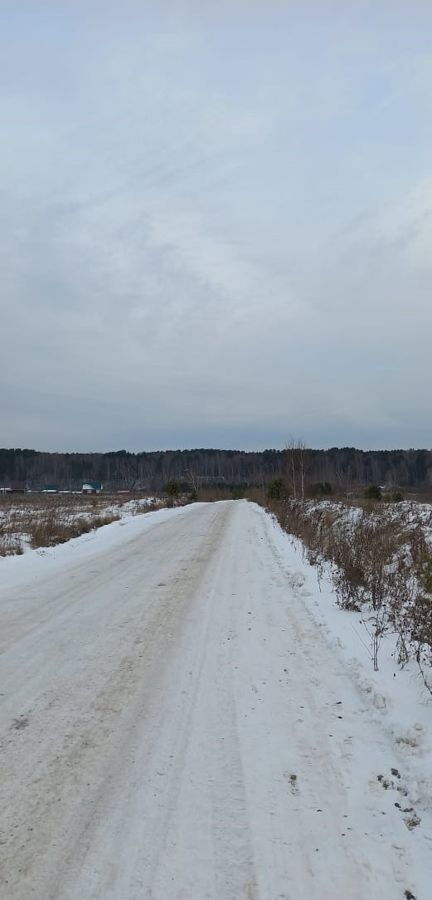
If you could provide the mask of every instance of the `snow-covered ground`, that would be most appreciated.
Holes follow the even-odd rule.
[[[431,750],[432,707],[413,672],[398,670],[390,657],[382,657],[382,671],[375,676],[355,615],[337,610],[328,584],[318,588],[315,571],[305,564],[298,549],[261,508],[242,501],[195,505],[128,518],[53,549],[0,560],[0,658],[1,710],[0,856],[5,900],[341,900],[429,900],[432,853]]]
[[[168,509],[164,508],[139,515],[141,501],[132,501],[121,508],[121,518],[113,522],[56,546],[31,549],[27,547],[23,555],[0,557],[0,591],[4,591],[21,583],[42,577],[48,578],[57,572],[61,573],[70,566],[78,566],[85,561],[101,554],[109,553],[111,549],[122,546],[166,519],[174,518],[182,512],[183,507]],[[149,504],[142,500],[144,510]]]
[[[337,604],[330,573],[318,576],[317,569],[307,563],[301,542],[292,538],[281,529],[276,521],[272,519],[273,542],[280,561],[293,581],[293,588],[310,619],[321,629],[321,633],[337,658],[342,662],[349,676],[363,696],[371,717],[388,735],[403,765],[404,783],[398,778],[390,780],[407,801],[400,806],[409,807],[419,817],[432,815],[432,699],[423,682],[417,666],[412,660],[402,668],[397,662],[396,636],[389,632],[383,638],[379,654],[379,672],[373,670],[371,638],[364,625],[365,613],[342,610]]]
[[[160,498],[150,496],[129,499],[125,496],[100,494],[96,496],[89,496],[78,493],[59,494],[43,493],[7,496],[0,499],[0,556],[19,555],[28,551],[33,545],[37,547],[64,542],[74,536],[74,531],[85,532],[88,526],[96,528],[103,524],[103,519],[123,519],[166,505]],[[83,523],[83,527],[78,527],[79,523]]]

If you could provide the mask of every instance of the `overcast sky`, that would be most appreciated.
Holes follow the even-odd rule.
[[[301,436],[312,446],[353,445],[364,447],[432,446],[432,3],[416,1],[222,0],[194,2],[1,0],[0,87],[1,422],[0,445],[64,450],[145,449],[203,446],[254,448],[283,446],[290,435]]]

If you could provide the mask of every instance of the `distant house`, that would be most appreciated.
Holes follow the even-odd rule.
[[[83,494],[97,494],[103,491],[103,485],[101,481],[89,481],[84,483],[83,482],[82,491]]]

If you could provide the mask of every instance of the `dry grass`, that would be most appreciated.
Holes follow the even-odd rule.
[[[90,496],[78,494],[26,494],[0,497],[0,556],[21,554],[26,547],[37,548],[54,546],[120,519],[125,512],[140,514],[161,507],[165,503],[157,500],[147,504],[143,497],[131,499],[131,495],[117,496],[98,495]]]
[[[103,515],[92,515],[89,517],[81,516],[77,518],[66,520],[57,514],[50,513],[34,524],[30,533],[30,544],[33,549],[43,547],[54,546],[111,523],[120,519],[119,514]]]
[[[413,504],[364,504],[355,508],[345,503],[333,501],[309,502],[286,500],[271,505],[271,511],[275,513],[282,527],[301,541],[308,562],[317,567],[320,576],[325,572],[331,575],[339,605],[344,609],[361,611],[365,626],[372,641],[374,665],[378,669],[378,651],[385,633],[391,631],[397,635],[399,660],[402,666],[410,659],[415,659],[427,688],[432,694],[432,510]]]

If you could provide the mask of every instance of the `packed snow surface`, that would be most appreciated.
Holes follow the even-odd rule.
[[[315,575],[271,518],[257,506],[242,501],[197,505],[127,518],[62,546],[0,561],[0,700],[1,718],[0,847],[2,900],[267,900],[430,900],[432,863],[430,705],[413,673],[401,673],[387,661],[381,684],[347,614],[336,610],[328,588],[320,595]]]

